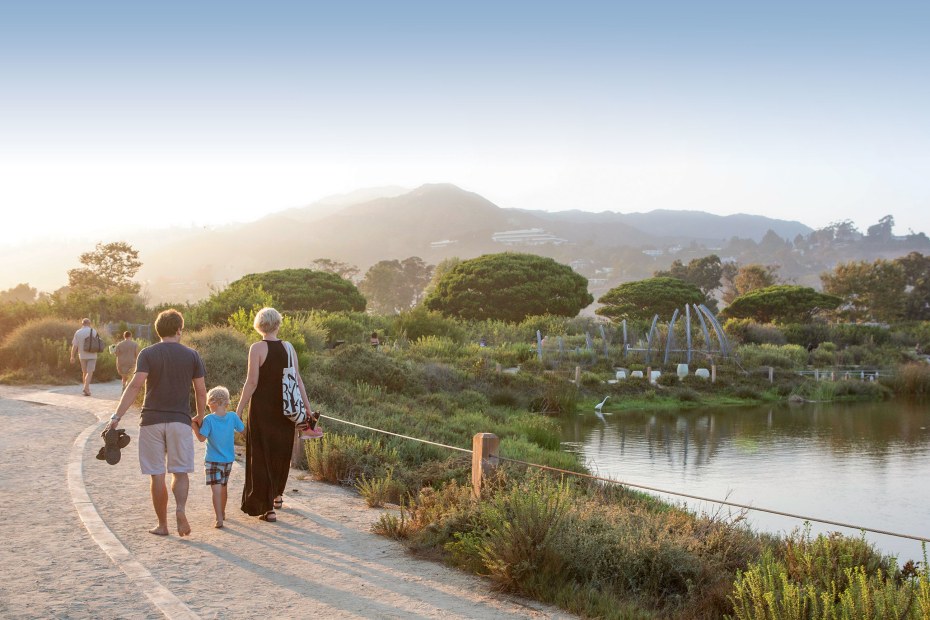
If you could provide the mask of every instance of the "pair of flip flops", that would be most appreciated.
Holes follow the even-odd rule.
[[[130,442],[130,437],[125,431],[125,429],[111,429],[101,434],[105,445],[101,447],[96,457],[99,460],[105,460],[108,464],[113,465],[117,464],[120,460],[121,456],[120,450],[126,447]]]

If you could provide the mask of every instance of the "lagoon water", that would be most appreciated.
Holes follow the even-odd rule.
[[[565,420],[562,437],[564,449],[580,454],[593,473],[625,482],[858,525],[930,538],[930,403],[884,402],[880,403],[786,405],[673,412],[606,412],[601,420],[593,411]],[[884,552],[897,555],[901,561],[922,559],[920,542],[869,533],[865,536]],[[804,525],[802,520],[750,510],[746,517],[755,529],[783,533]],[[694,511],[716,512],[720,505],[658,494],[668,501],[683,502]],[[811,532],[839,531],[858,536],[858,530],[811,523]]]

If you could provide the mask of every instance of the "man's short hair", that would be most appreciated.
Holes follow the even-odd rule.
[[[184,321],[182,314],[175,309],[168,309],[159,314],[155,321],[155,328],[158,335],[163,338],[176,336],[179,330],[183,329]]]
[[[132,332],[127,330],[123,334],[123,339],[132,337]]]
[[[275,331],[280,328],[282,320],[281,314],[275,309],[270,307],[264,307],[256,315],[252,326],[260,333],[264,335]]]
[[[83,318],[82,321],[82,325],[85,326],[90,326],[91,324],[91,320],[88,318]]]

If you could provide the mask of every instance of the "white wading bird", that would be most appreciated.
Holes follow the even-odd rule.
[[[607,400],[611,397],[607,396],[601,402],[597,404],[594,408],[597,413],[601,413],[602,411],[603,406],[607,401]]]

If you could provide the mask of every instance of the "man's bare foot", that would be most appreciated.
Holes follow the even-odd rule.
[[[161,536],[165,536],[169,535],[169,532],[167,526],[157,526],[147,531],[152,534]]]
[[[218,519],[218,520],[215,521],[214,527],[218,529],[222,528],[224,527],[223,520]]]
[[[176,511],[176,515],[177,523],[178,534],[183,537],[191,534],[191,528],[184,512]]]

